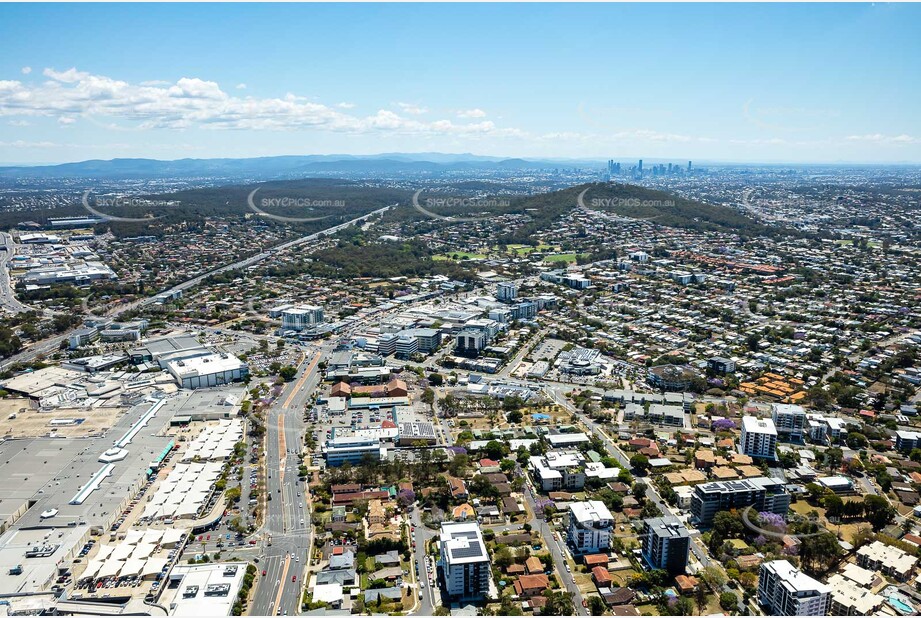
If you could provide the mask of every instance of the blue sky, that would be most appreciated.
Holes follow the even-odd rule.
[[[544,4],[165,5],[4,5],[0,5],[0,162],[54,162],[117,157],[166,158],[439,151],[504,156],[571,158],[635,157],[758,162],[921,162],[921,5]]]

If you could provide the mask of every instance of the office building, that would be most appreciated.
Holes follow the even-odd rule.
[[[828,585],[824,584],[805,574],[786,560],[775,560],[761,564],[759,576],[758,598],[761,605],[767,608],[767,614],[775,616],[823,616],[828,613],[831,589]]]
[[[384,333],[378,338],[377,353],[382,356],[388,356],[394,354],[397,348],[397,344],[399,337],[393,333]]]
[[[726,481],[718,481],[696,485],[691,500],[691,511],[693,520],[701,527],[710,527],[717,512],[743,508],[751,506],[755,512],[771,512],[786,516],[790,502],[790,496],[785,490],[783,481],[765,477],[758,477],[749,479]]]
[[[772,420],[775,426],[778,436],[789,441],[803,442],[806,424],[806,414],[805,410],[802,406],[791,404],[773,404],[772,409]]]
[[[654,569],[662,569],[673,575],[684,574],[687,566],[690,546],[690,536],[686,527],[675,517],[660,517],[643,520],[642,554],[648,565]]]
[[[345,463],[358,464],[368,458],[374,461],[379,461],[384,458],[385,448],[381,447],[381,442],[379,438],[357,437],[339,437],[327,441],[325,452],[327,465],[331,467],[338,467]]]
[[[502,302],[510,303],[517,298],[517,285],[513,282],[500,282],[497,286],[497,299]]]
[[[488,333],[482,330],[466,328],[458,332],[455,336],[455,353],[461,356],[476,357],[488,344],[489,340]]]
[[[419,351],[419,343],[417,338],[413,336],[407,336],[401,335],[396,339],[395,357],[403,359],[408,359]]]
[[[440,536],[440,555],[444,577],[445,591],[449,597],[456,599],[476,599],[484,597],[489,592],[490,560],[478,523],[453,522],[442,524]]]
[[[567,540],[574,553],[578,555],[596,553],[609,548],[614,522],[613,516],[603,502],[598,501],[571,502],[569,509],[569,520]]]
[[[776,459],[777,431],[771,419],[760,419],[746,415],[742,420],[742,427],[740,441],[740,452],[751,457],[770,459]]]

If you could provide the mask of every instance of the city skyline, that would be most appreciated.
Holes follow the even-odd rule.
[[[0,61],[0,163],[32,164],[133,157],[163,159],[296,155],[443,152],[532,159],[648,160],[681,162],[921,164],[921,124],[910,103],[917,98],[921,45],[911,33],[920,9],[904,5],[662,5],[564,6],[366,6],[358,20],[353,6],[276,6],[1,6],[4,57]],[[74,23],[90,23],[91,37],[71,35]],[[571,39],[565,46],[552,43],[557,36]]]

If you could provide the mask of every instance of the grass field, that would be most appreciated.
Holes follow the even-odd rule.
[[[507,245],[507,248],[510,253],[514,253],[519,256],[523,256],[539,250],[541,252],[551,250],[557,250],[557,248],[546,244],[542,244],[535,246],[515,244]],[[494,248],[498,251],[498,246]]]
[[[577,260],[577,254],[573,253],[561,253],[544,257],[544,262],[558,262],[575,263]],[[584,257],[588,254],[579,254]]]
[[[483,254],[474,253],[459,251],[452,252],[433,256],[432,260],[447,260],[452,259],[463,260],[464,258],[471,259],[485,259],[487,256]]]

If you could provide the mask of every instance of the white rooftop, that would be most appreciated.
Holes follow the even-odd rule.
[[[575,502],[570,504],[570,514],[580,523],[596,522],[604,520],[611,521],[613,517],[606,505],[601,501],[585,501],[583,502]]]
[[[778,435],[773,421],[769,419],[760,419],[750,416],[744,416],[742,420],[743,422],[743,428],[746,433],[754,433],[772,435]]]

